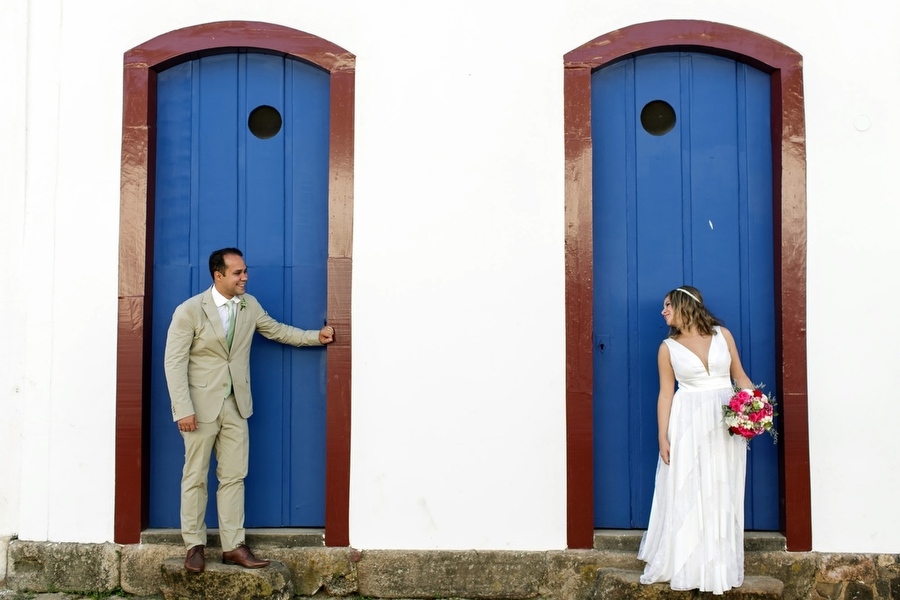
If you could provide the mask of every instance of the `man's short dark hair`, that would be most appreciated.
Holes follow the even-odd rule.
[[[240,257],[243,257],[241,250],[231,247],[217,250],[211,253],[209,260],[209,268],[210,274],[213,279],[216,272],[222,273],[224,275],[226,270],[225,257],[227,255],[236,255]]]

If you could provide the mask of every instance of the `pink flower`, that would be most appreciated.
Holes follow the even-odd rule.
[[[777,434],[773,426],[774,408],[775,402],[757,387],[745,389],[735,388],[733,395],[729,398],[728,403],[723,405],[725,425],[731,435],[740,435],[748,441],[765,432],[769,432],[777,441]]]
[[[738,428],[740,435],[744,437],[749,439],[754,437],[756,435],[755,434],[752,430],[744,428],[745,427],[738,426]]]

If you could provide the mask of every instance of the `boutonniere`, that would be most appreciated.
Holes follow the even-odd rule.
[[[241,311],[245,309],[247,305],[246,299],[242,298],[239,303],[240,309]]]

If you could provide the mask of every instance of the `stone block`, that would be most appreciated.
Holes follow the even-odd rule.
[[[821,599],[826,600],[839,600],[842,598],[843,590],[843,583],[839,582],[834,583],[824,582],[818,582],[815,587],[816,592]]]
[[[763,532],[749,531],[744,533],[744,542],[745,552],[784,552],[786,548],[786,539],[782,534],[775,532]]]
[[[845,600],[874,600],[875,596],[872,587],[861,582],[855,581],[851,581],[847,583],[847,589],[845,597]]]
[[[119,547],[113,543],[94,544],[40,542],[13,540],[9,545],[7,585],[11,590],[43,592],[58,590],[77,592],[110,592],[119,586]]]
[[[900,562],[900,555],[892,555],[880,554],[874,556],[877,574],[876,575],[877,579],[875,584],[876,598],[900,600]]]
[[[775,578],[783,582],[784,586],[783,600],[807,600],[814,597],[814,584],[816,580],[817,555],[813,553],[765,552],[745,553],[745,576],[765,576]]]
[[[895,572],[900,572],[900,564],[897,563],[900,561],[900,556],[887,554],[879,554],[875,556],[875,564],[878,569],[886,568]]]
[[[599,570],[597,574],[596,586],[591,597],[596,600],[690,600],[694,598],[694,591],[681,591],[671,590],[667,584],[642,585],[639,580],[641,572],[618,569],[609,569],[605,568]]]
[[[260,569],[247,569],[237,566],[225,565],[218,561],[210,561],[208,556],[204,573],[189,573],[184,569],[183,558],[164,560],[162,567],[163,583],[161,590],[165,600],[179,600],[187,598],[195,600],[218,600],[227,599],[258,600],[266,599],[281,600],[290,600],[294,594],[290,570],[282,563],[273,560],[268,567]]]
[[[822,580],[827,582],[848,581],[859,581],[873,586],[876,579],[876,571],[875,562],[872,556],[866,555],[831,554],[821,554],[819,558],[819,568]]]
[[[662,583],[645,585],[640,583],[641,571],[629,571],[618,569],[602,569],[598,572],[597,585],[593,599],[599,600],[692,600],[696,598],[705,597],[712,594],[703,594],[696,590],[672,590],[668,584]],[[768,577],[750,576],[745,578],[743,585],[725,592],[723,598],[738,600],[782,600],[783,584],[779,580]]]
[[[257,556],[282,562],[288,567],[292,574],[295,593],[301,596],[312,596],[320,591],[330,596],[343,596],[355,594],[358,590],[357,572],[355,558],[359,552],[349,548],[326,548],[304,547],[288,549],[260,546],[259,550],[254,550]]]
[[[639,549],[644,530],[609,530],[595,530],[593,538],[593,548],[602,551],[612,551],[637,553]],[[746,552],[760,552],[785,551],[786,545],[786,538],[778,532],[769,532],[749,531],[744,533],[744,546]]]
[[[294,528],[259,528],[246,530],[246,543],[253,549],[267,547],[280,547],[284,548],[305,547],[324,547],[324,530],[320,529]],[[179,529],[147,529],[141,533],[140,543],[145,544],[161,544],[177,546],[183,546],[183,540]],[[207,532],[207,548],[221,548],[218,528],[210,528]]]
[[[542,552],[490,551],[424,551],[364,551],[358,564],[359,593],[364,596],[383,598],[502,598],[523,599],[536,597],[547,570],[547,554]]]
[[[595,530],[593,538],[593,548],[602,551],[631,552],[637,554],[643,534],[643,530],[621,530],[603,529],[601,530]]]
[[[597,579],[597,574],[600,569],[615,569],[641,571],[644,564],[632,553],[612,551],[580,550],[548,551],[547,560],[547,571],[539,591],[539,597],[563,600],[588,600],[593,598]]]
[[[184,550],[182,546],[177,546],[153,544],[136,544],[121,546],[120,585],[123,591],[139,596],[157,595],[165,582],[160,567],[166,559],[175,559],[184,560]]]

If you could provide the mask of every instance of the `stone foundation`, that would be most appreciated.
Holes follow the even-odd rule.
[[[643,565],[636,558],[636,534],[628,532],[599,534],[595,549],[534,552],[502,551],[437,551],[361,550],[323,547],[320,534],[305,535],[277,530],[273,533],[248,535],[248,543],[257,556],[276,561],[280,568],[256,570],[255,580],[241,578],[250,571],[224,572],[245,589],[273,590],[271,597],[298,597],[435,598],[585,600],[610,599],[614,585],[635,587],[628,597],[673,598],[667,586],[632,586]],[[185,552],[176,533],[146,533],[139,545],[28,542],[14,539],[0,545],[0,557],[5,546],[7,559],[0,569],[6,568],[6,587],[10,590],[33,593],[62,592],[105,595],[120,590],[135,596],[162,598],[175,582],[191,585],[179,568]],[[785,552],[781,536],[747,536],[746,576],[757,588],[728,593],[731,598],[780,597],[789,600],[900,600],[900,555],[805,553]],[[221,551],[214,546],[212,535],[207,551],[208,577],[215,577],[221,561]]]

